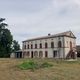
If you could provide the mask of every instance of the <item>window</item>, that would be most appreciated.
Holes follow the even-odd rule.
[[[33,49],[33,45],[31,43],[31,49]]]
[[[42,48],[42,44],[40,42],[40,48]]]
[[[61,48],[62,46],[61,41],[58,42],[58,47]]]
[[[38,57],[38,52],[36,50],[34,53],[34,57]]]
[[[68,48],[68,41],[66,43]]]
[[[26,49],[26,45],[24,45],[24,49]]]
[[[45,51],[45,57],[48,57],[48,53],[49,52]]]
[[[72,42],[70,40],[70,50],[72,50]]]
[[[43,52],[41,51],[40,50],[39,55],[40,58],[43,57]]]
[[[48,44],[46,42],[45,44],[45,48],[48,48]]]
[[[54,48],[54,42],[51,42],[51,48]]]
[[[28,50],[29,48],[29,43],[27,46]]]
[[[35,49],[37,49],[37,44],[35,44]]]
[[[26,54],[26,53],[24,50],[23,55],[24,58]]]
[[[28,52],[27,50],[26,56],[30,56],[29,50]]]

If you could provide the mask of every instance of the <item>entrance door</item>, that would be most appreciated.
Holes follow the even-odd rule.
[[[20,51],[20,58],[22,58],[22,53]]]
[[[57,57],[57,51],[53,51],[53,57]]]
[[[33,50],[31,53],[31,58],[33,58]]]

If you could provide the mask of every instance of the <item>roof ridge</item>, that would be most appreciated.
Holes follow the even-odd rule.
[[[68,31],[64,32],[51,35],[44,36],[35,38],[29,39],[28,39],[24,41],[23,42],[27,41],[40,39],[53,37],[63,36],[67,36],[66,33],[71,32],[72,34],[72,31]],[[74,34],[73,33],[73,35],[74,35]],[[75,36],[74,37],[75,39]]]

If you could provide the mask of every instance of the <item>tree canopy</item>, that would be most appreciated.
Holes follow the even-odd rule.
[[[11,52],[11,47],[13,39],[13,35],[12,37],[10,30],[7,28],[8,24],[4,23],[5,19],[6,18],[0,18],[0,57],[9,57]]]
[[[18,42],[19,41],[13,40],[12,45],[12,52],[16,52],[16,51],[20,50],[20,46]]]

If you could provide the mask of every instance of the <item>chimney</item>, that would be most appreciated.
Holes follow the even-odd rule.
[[[48,36],[52,35],[50,34],[49,32]]]

